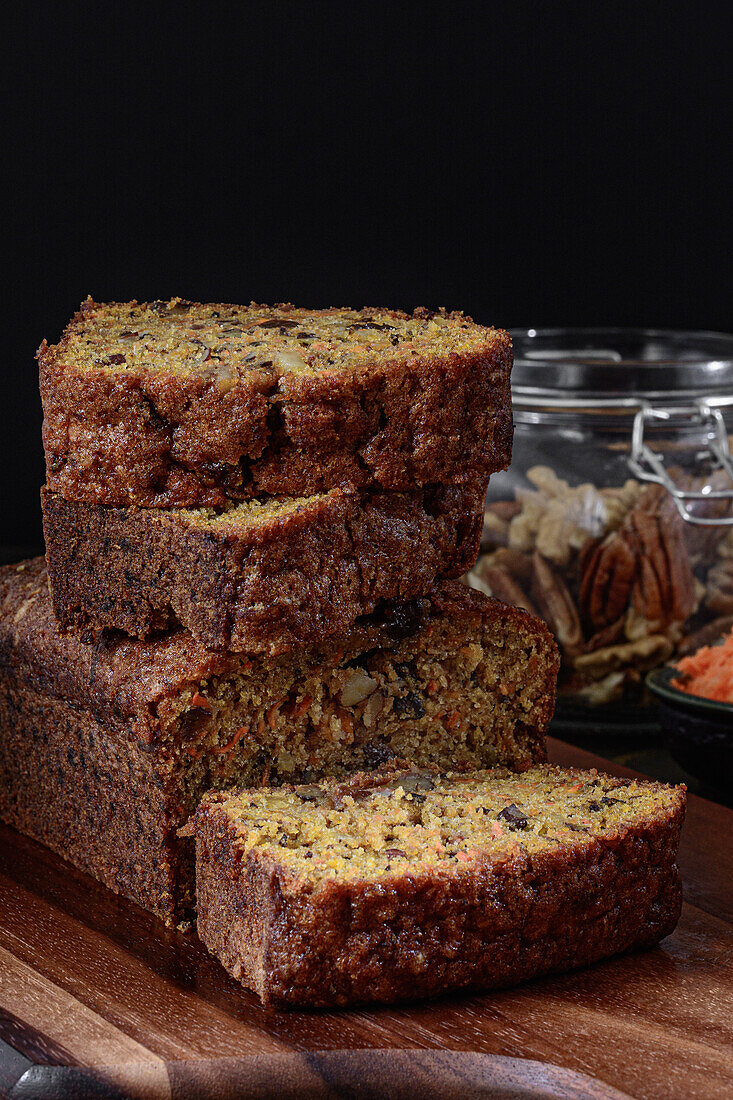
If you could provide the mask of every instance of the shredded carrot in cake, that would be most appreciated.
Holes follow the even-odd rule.
[[[673,686],[687,693],[722,702],[733,702],[733,629],[725,638],[722,644],[711,646],[704,646],[690,656],[683,658],[677,663],[676,668],[681,675],[671,682]]]

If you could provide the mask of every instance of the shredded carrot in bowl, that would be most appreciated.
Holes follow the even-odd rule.
[[[733,703],[733,629],[719,645],[702,647],[692,655],[681,659],[675,667],[681,676],[671,681],[672,686],[687,693],[717,701]]]

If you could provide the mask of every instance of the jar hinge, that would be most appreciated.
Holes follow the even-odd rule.
[[[707,487],[697,491],[685,490],[676,484],[666,469],[660,456],[649,447],[644,438],[647,421],[669,420],[672,416],[679,417],[681,413],[688,414],[710,431],[710,452],[718,467],[724,469],[733,484],[733,463],[725,421],[720,408],[711,406],[707,401],[699,400],[688,408],[662,409],[643,403],[635,415],[632,433],[632,447],[628,462],[629,467],[639,480],[655,483],[664,487],[672,497],[680,515],[685,522],[700,526],[733,526],[733,515],[718,517],[707,517],[696,515],[690,508],[688,502],[696,501],[733,500],[733,490],[717,490]]]

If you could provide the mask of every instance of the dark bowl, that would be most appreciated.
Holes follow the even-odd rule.
[[[729,794],[733,786],[733,704],[720,702],[689,694],[678,689],[670,682],[680,674],[674,667],[664,667],[651,671],[646,678],[647,687],[657,700],[661,728],[668,741],[671,754],[684,769],[710,787]]]

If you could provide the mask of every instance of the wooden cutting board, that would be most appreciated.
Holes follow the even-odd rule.
[[[679,928],[658,949],[605,962],[582,972],[540,980],[510,992],[451,997],[435,1003],[333,1012],[267,1012],[211,959],[193,935],[168,931],[151,916],[120,899],[43,848],[8,829],[0,829],[0,1038],[0,1095],[11,1097],[136,1097],[154,1100],[275,1096],[438,1097],[451,1096],[613,1098],[730,1098],[733,1092],[733,811],[691,796],[680,857],[687,898]],[[559,742],[551,742],[552,760],[626,774],[630,772]]]

